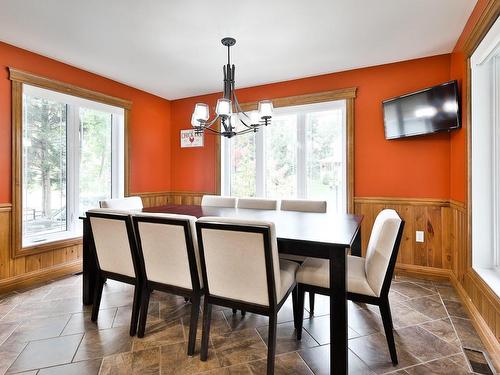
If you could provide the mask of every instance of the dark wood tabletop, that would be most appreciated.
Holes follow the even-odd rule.
[[[218,207],[177,205],[166,205],[156,207],[144,208],[142,212],[184,214],[199,217],[213,216],[222,217],[229,217],[253,220],[260,220],[269,221],[275,223],[278,240],[295,240],[303,242],[306,241],[310,242],[349,247],[353,242],[360,227],[362,216],[347,214],[319,213],[273,210],[262,210]]]

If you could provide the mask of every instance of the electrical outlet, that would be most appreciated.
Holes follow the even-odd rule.
[[[416,231],[416,242],[418,242],[423,243],[424,241],[424,231]]]

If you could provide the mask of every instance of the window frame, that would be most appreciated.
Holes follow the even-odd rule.
[[[500,67],[500,42],[496,34],[500,29],[500,18],[491,27],[469,57],[468,65],[470,81],[470,168],[470,205],[472,209],[470,213],[471,241],[471,267],[489,286],[500,297],[500,289],[497,285],[500,281],[500,191],[500,105],[495,105],[500,97],[500,76],[497,72]],[[490,124],[486,128],[478,125]],[[488,162],[492,164],[487,167]]]
[[[9,67],[9,76],[12,86],[12,210],[11,245],[11,257],[16,258],[72,246],[80,245],[82,241],[81,235],[69,238],[27,246],[23,246],[22,239],[22,177],[23,171],[22,162],[22,143],[23,89],[24,84],[45,89],[112,106],[122,108],[124,113],[124,153],[124,188],[124,195],[129,196],[129,154],[128,139],[130,111],[133,102],[104,94],[33,74]]]
[[[355,184],[354,173],[354,142],[355,120],[354,116],[355,100],[357,92],[357,87],[350,87],[341,89],[309,94],[271,99],[275,108],[286,107],[327,102],[341,100],[345,100],[346,132],[346,169],[347,179],[346,183],[347,213],[354,214],[354,188]],[[222,188],[222,178],[227,178],[227,174],[222,171],[221,160],[223,153],[222,145],[220,137],[216,137],[215,158],[216,162],[215,169],[215,193],[220,195]],[[257,109],[258,102],[249,102],[245,103],[241,103],[241,109],[246,112]]]

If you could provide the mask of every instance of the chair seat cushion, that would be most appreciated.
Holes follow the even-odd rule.
[[[297,269],[299,268],[299,264],[297,262],[281,259],[279,260],[280,268],[280,277],[281,281],[280,290],[276,292],[278,293],[277,300],[278,304],[285,297],[286,293],[291,287],[294,283],[296,278]]]
[[[314,258],[307,258],[300,268],[297,273],[297,282],[299,283],[321,287],[325,288],[329,288],[329,260]],[[367,281],[365,270],[365,259],[360,257],[352,256],[347,255],[347,288],[348,292],[372,296],[376,296]]]
[[[289,260],[301,263],[305,261],[308,258],[306,257],[297,255],[287,254],[281,254],[279,255],[280,259],[282,259]]]

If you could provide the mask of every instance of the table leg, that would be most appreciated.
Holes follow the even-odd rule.
[[[90,229],[89,219],[83,219],[83,264],[82,268],[83,280],[83,284],[82,301],[84,305],[91,305],[93,302],[93,297],[95,282],[96,268],[95,260],[91,250]]]
[[[330,288],[332,292],[330,299],[330,374],[343,375],[348,373],[348,332],[347,295],[346,291],[347,279],[347,270],[346,265],[347,249],[341,248],[332,248],[330,251]]]
[[[362,256],[361,245],[361,228],[360,228],[357,233],[354,240],[352,245],[351,246],[351,255],[355,256],[360,257]]]

